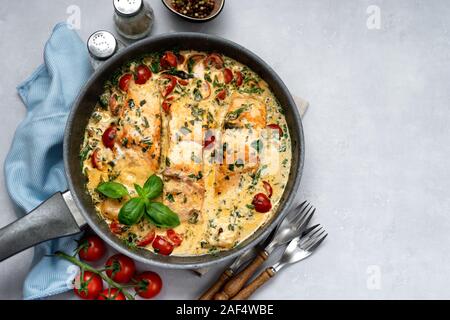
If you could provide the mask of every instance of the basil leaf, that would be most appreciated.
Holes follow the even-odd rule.
[[[168,207],[161,203],[157,202],[152,202],[147,204],[146,208],[146,212],[147,216],[152,223],[158,227],[172,228],[178,226],[180,222],[178,215],[175,213]]]
[[[145,193],[145,197],[146,197],[151,200],[161,195],[163,188],[163,182],[161,178],[154,174],[145,182],[145,183],[143,188]]]
[[[125,203],[122,207],[119,212],[118,218],[120,223],[125,225],[130,226],[138,222],[142,217],[145,211],[146,201],[141,198],[132,198]]]
[[[125,186],[119,183],[115,182],[103,182],[97,187],[97,191],[98,191],[109,198],[117,199],[128,195],[128,191]]]
[[[145,197],[145,191],[142,187],[137,184],[134,184],[135,189],[139,196],[141,197]]]

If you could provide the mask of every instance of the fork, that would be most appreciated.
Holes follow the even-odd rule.
[[[199,300],[212,300],[215,294],[220,291],[224,284],[234,276],[239,269],[258,254],[258,249],[255,247],[253,247],[238,258],[223,272],[212,286],[207,290],[203,293]],[[302,214],[308,213],[309,217],[306,223],[306,226],[316,209],[304,211],[309,208],[309,203],[305,201],[293,208],[284,219],[277,227],[275,231],[270,236],[275,237],[279,230],[285,228],[287,223],[288,226],[293,224]],[[243,283],[238,290],[235,292],[236,294],[245,283]],[[283,226],[281,229],[279,226]]]
[[[314,251],[323,241],[328,235],[321,225],[316,225],[308,229],[308,232],[302,237],[298,237],[292,240],[286,248],[283,254],[278,262],[272,266],[266,269],[246,287],[242,289],[239,293],[232,298],[232,300],[244,300],[251,296],[256,290],[282,269],[287,266],[303,260],[310,256]]]
[[[310,220],[315,212],[315,208],[308,202],[304,201],[291,212],[283,222],[278,226],[273,239],[264,249],[260,249],[253,261],[242,271],[231,278],[224,286],[222,291],[214,295],[214,300],[228,300],[237,294],[256,271],[264,262],[275,249],[287,243],[293,239],[301,235],[306,228]]]

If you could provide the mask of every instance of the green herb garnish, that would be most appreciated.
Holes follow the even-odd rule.
[[[170,228],[177,227],[180,223],[178,215],[169,208],[163,204],[152,200],[160,196],[163,190],[163,182],[161,178],[155,175],[151,175],[142,187],[136,184],[135,183],[134,187],[138,196],[132,198],[125,202],[125,203],[120,210],[118,218],[120,223],[129,226],[133,225],[139,222],[144,215],[148,218],[150,222],[159,227]],[[109,198],[118,199],[129,195],[128,191],[124,185],[116,182],[103,182],[97,188],[97,190]]]
[[[127,188],[123,185],[119,183],[115,182],[103,182],[97,187],[97,191],[109,198],[116,199],[122,198],[123,197],[129,195]]]

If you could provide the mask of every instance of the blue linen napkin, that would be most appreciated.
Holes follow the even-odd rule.
[[[66,190],[67,186],[64,172],[63,157],[63,136],[66,122],[71,106],[79,91],[93,72],[86,47],[75,31],[71,30],[65,22],[56,25],[44,49],[44,63],[24,82],[16,88],[27,109],[27,114],[25,119],[16,130],[12,145],[5,161],[4,168],[7,188],[11,198],[24,213],[29,212],[56,192]],[[35,248],[32,268],[24,283],[23,294],[24,299],[39,299],[60,293],[69,290],[75,271],[68,262],[58,258],[45,256],[53,253],[58,250],[70,253],[76,248],[77,235],[46,242]]]

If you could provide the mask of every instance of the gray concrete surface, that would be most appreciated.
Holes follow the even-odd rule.
[[[285,270],[254,296],[258,299],[345,299],[450,298],[449,255],[450,200],[450,173],[448,162],[450,155],[450,67],[450,5],[449,1],[323,0],[310,1],[302,0],[228,0],[221,16],[210,23],[197,25],[182,21],[170,14],[158,0],[150,0],[157,18],[153,34],[177,31],[196,31],[217,34],[237,42],[252,50],[272,65],[293,93],[309,100],[311,105],[304,121],[307,154],[303,180],[298,199],[309,199],[319,209],[315,221],[323,224],[329,232],[329,238],[319,252],[306,261]],[[95,29],[112,29],[112,9],[110,0],[45,0],[35,1],[17,0],[0,7],[0,114],[0,163],[4,161],[16,127],[26,113],[15,89],[16,85],[27,77],[42,61],[43,46],[54,24],[68,19],[67,8],[74,4],[81,9],[81,27],[78,31],[84,40]],[[188,299],[196,297],[222,268],[217,268],[201,280],[187,271],[159,270],[165,282],[165,289],[159,298]],[[29,250],[0,264],[0,299],[20,299],[23,280],[29,267],[33,252]],[[17,218],[5,189],[3,172],[0,176],[0,227]],[[380,9],[380,29],[370,29],[366,26],[373,4]],[[70,293],[55,298],[73,298]]]

